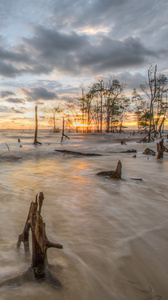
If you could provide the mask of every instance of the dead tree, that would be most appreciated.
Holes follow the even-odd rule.
[[[38,122],[37,109],[37,104],[35,107],[35,130],[34,141],[34,145],[38,144],[42,144],[41,143],[37,141],[38,126]]]
[[[62,142],[64,137],[68,139],[70,139],[66,134],[65,136],[64,129],[64,125],[65,121],[63,116],[62,132],[61,140],[61,144]]]
[[[41,282],[45,281],[50,284],[57,288],[62,286],[59,280],[53,276],[49,268],[47,257],[47,249],[52,247],[62,249],[63,247],[62,245],[53,243],[48,240],[45,229],[45,224],[43,221],[41,214],[41,210],[44,198],[43,193],[39,193],[39,198],[37,194],[35,202],[31,203],[28,215],[23,231],[19,236],[17,244],[18,249],[23,241],[24,244],[25,252],[29,252],[29,234],[30,228],[32,233],[32,263],[28,270],[24,273],[14,278],[5,281],[0,283],[0,287],[5,285],[9,286],[10,285],[20,285],[26,281],[36,281]]]
[[[152,127],[154,127],[154,124],[152,124],[152,121],[154,121],[153,116],[153,108],[154,102],[156,98],[157,94],[157,66],[156,64],[154,70],[152,69],[152,65],[148,70],[148,82],[149,92],[147,91],[143,85],[141,85],[141,87],[142,91],[146,94],[149,99],[150,104],[149,111],[149,129],[147,137],[147,142],[151,142],[151,135]]]
[[[121,179],[122,169],[122,165],[120,160],[119,160],[115,171],[105,171],[97,173],[97,175],[106,176],[112,178]]]

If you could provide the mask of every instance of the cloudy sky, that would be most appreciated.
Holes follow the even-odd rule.
[[[41,110],[45,106],[51,107],[63,103],[67,99],[72,99],[79,96],[81,82],[86,88],[100,78],[109,78],[113,76],[126,83],[126,87],[130,90],[145,81],[147,70],[150,65],[158,64],[158,72],[168,75],[168,4],[166,0],[68,0],[0,0],[0,102],[0,128],[9,127],[24,127],[31,128],[34,116],[34,107],[37,103]]]

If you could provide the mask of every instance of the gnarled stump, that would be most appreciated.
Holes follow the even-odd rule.
[[[115,171],[105,171],[97,173],[97,175],[106,176],[110,177],[111,178],[121,179],[122,169],[122,165],[120,160],[119,160]]]
[[[41,214],[41,210],[44,198],[43,193],[39,193],[39,198],[37,194],[35,202],[31,203],[27,219],[24,228],[23,232],[19,236],[17,244],[18,249],[23,241],[24,244],[25,252],[29,252],[29,231],[31,228],[32,236],[32,262],[31,266],[24,274],[0,283],[0,286],[7,285],[19,285],[26,280],[31,281],[36,279],[40,282],[45,281],[51,284],[57,288],[61,286],[61,284],[59,280],[53,276],[49,269],[48,265],[47,256],[47,249],[51,247],[62,249],[63,247],[62,245],[53,243],[48,240],[45,229],[45,224],[43,221]]]

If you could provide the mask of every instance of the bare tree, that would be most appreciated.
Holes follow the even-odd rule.
[[[55,133],[60,131],[59,127],[56,127],[56,123],[57,115],[61,113],[62,111],[63,113],[63,110],[59,105],[55,107],[45,107],[44,109],[44,113],[48,114],[47,115],[47,119],[49,120],[49,123],[53,125],[53,132],[55,132]]]
[[[148,142],[152,141],[151,140],[151,134],[152,126],[154,130],[154,102],[156,98],[157,94],[157,65],[155,65],[154,69],[154,71],[152,65],[148,70],[148,85],[149,91],[142,85],[140,86],[142,90],[147,96],[149,100],[149,127],[148,138]]]

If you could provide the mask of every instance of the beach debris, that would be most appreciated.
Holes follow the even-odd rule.
[[[147,148],[146,148],[143,153],[143,154],[148,155],[155,156],[156,155],[155,151],[151,150],[153,149]]]
[[[121,142],[121,145],[127,145],[125,141],[121,140],[120,144]]]
[[[86,153],[74,151],[66,150],[56,150],[54,151],[59,152],[70,155],[74,155],[87,156],[103,156],[101,154],[91,153]]]
[[[18,236],[17,248],[21,248],[20,247],[22,241],[24,245],[25,253],[29,253],[29,234],[30,228],[32,233],[32,263],[28,270],[24,273],[18,276],[0,283],[0,287],[4,286],[8,286],[15,285],[19,286],[26,281],[31,281],[44,282],[44,281],[50,284],[56,288],[58,288],[62,286],[60,282],[50,271],[48,262],[47,257],[47,249],[51,247],[61,249],[64,247],[60,244],[56,244],[49,241],[46,234],[45,227],[45,223],[44,223],[41,215],[41,211],[44,199],[44,195],[41,191],[36,197],[35,202],[31,202],[27,219],[22,233]]]
[[[21,142],[19,138],[18,139],[18,143],[20,143]]]
[[[112,178],[121,179],[122,169],[122,165],[120,160],[119,160],[115,171],[103,171],[96,174],[97,175],[105,176],[108,177]]]
[[[134,158],[136,158],[136,155],[131,156]]]

